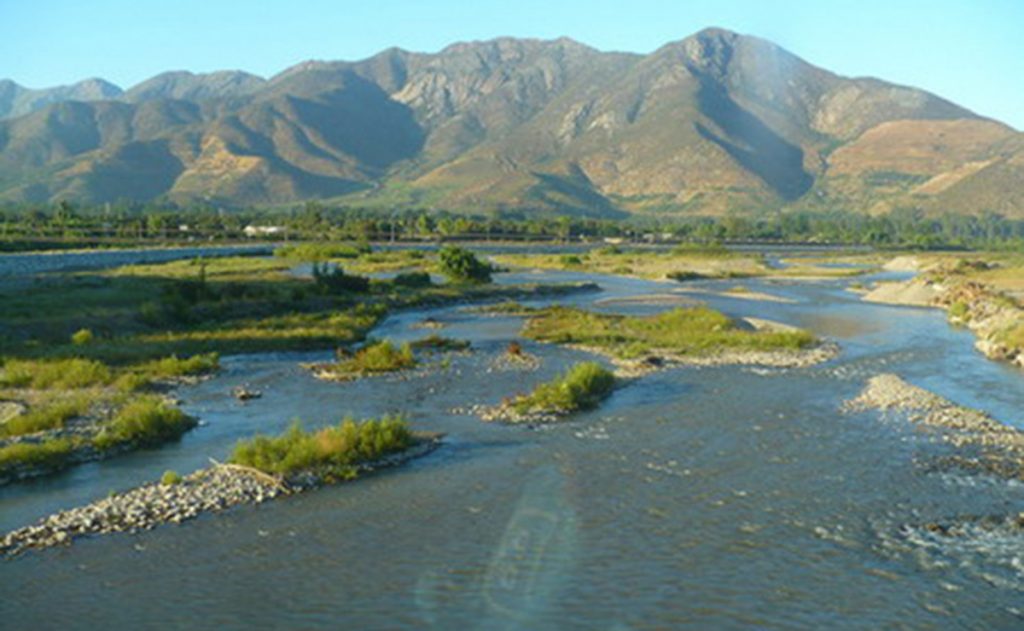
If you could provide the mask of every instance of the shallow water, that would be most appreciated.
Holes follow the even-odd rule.
[[[447,324],[442,334],[473,340],[473,353],[452,355],[449,367],[345,384],[317,382],[297,364],[329,357],[329,352],[229,357],[217,378],[179,391],[185,408],[205,421],[178,444],[76,469],[52,478],[0,489],[0,530],[15,528],[46,514],[157,478],[166,468],[186,472],[225,457],[235,441],[256,431],[277,432],[298,416],[314,426],[341,418],[407,410],[416,428],[448,433],[446,445],[423,460],[358,481],[137,535],[97,537],[0,563],[0,620],[5,628],[276,627],[325,628],[709,628],[1020,628],[1024,623],[1024,540],[1019,531],[980,531],[954,541],[934,538],[925,523],[1024,511],[1024,486],[933,466],[947,449],[898,419],[838,411],[874,374],[891,371],[962,404],[983,408],[1007,424],[1024,422],[1024,374],[975,353],[970,333],[949,327],[939,311],[868,304],[844,288],[849,281],[743,281],[751,290],[789,298],[792,303],[755,301],[719,293],[735,281],[694,283],[712,293],[691,295],[733,315],[756,316],[807,327],[838,340],[844,353],[832,362],[808,369],[681,368],[650,375],[618,391],[598,410],[540,430],[488,424],[451,410],[473,403],[492,403],[552,376],[585,354],[524,342],[544,362],[536,372],[496,371],[491,363],[519,330],[517,317],[483,317],[455,307],[398,314],[385,321],[375,335],[409,339],[430,333],[411,326],[428,315]],[[653,313],[666,307],[613,299],[671,291],[676,285],[580,273],[501,274],[499,282],[596,280],[604,290],[561,300],[616,312]],[[229,394],[241,382],[264,391],[263,398],[242,405]]]
[[[268,254],[272,251],[273,245],[235,245],[233,246],[206,246],[96,250],[63,252],[9,253],[0,253],[0,279],[18,277],[41,273],[85,269],[101,269],[135,264],[158,263],[201,256],[205,257]]]

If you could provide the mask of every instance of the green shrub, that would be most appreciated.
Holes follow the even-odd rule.
[[[353,292],[362,293],[368,291],[370,284],[369,279],[360,276],[348,275],[339,267],[332,267],[326,263],[313,265],[312,272],[315,284],[320,292],[326,294],[335,294],[343,292]]]
[[[92,331],[86,328],[82,328],[75,332],[71,337],[71,342],[73,345],[80,346],[86,345],[92,342],[94,337]]]
[[[562,265],[568,267],[574,266],[578,266],[582,265],[582,261],[579,256],[575,255],[562,255],[559,260]]]
[[[356,375],[391,372],[414,367],[416,363],[411,346],[407,343],[398,348],[388,340],[370,343],[359,350],[349,358],[340,360],[332,369],[340,376],[349,375]]]
[[[414,341],[410,344],[411,348],[419,350],[420,349],[435,351],[460,351],[469,348],[471,344],[468,340],[450,338],[435,334],[432,334],[424,338]]]
[[[199,354],[186,358],[179,358],[175,355],[148,362],[138,367],[139,372],[151,378],[155,379],[208,374],[216,371],[219,367],[219,355],[215,352]]]
[[[3,371],[0,375],[0,386],[9,387],[21,387],[39,389],[63,389],[82,388],[109,384],[112,376],[108,366],[93,360],[75,358],[57,360],[8,360],[3,366]]]
[[[161,485],[170,486],[180,484],[183,480],[182,476],[175,471],[171,470],[167,470],[162,474],[160,481]]]
[[[554,380],[540,385],[531,394],[515,399],[512,403],[513,407],[519,414],[538,413],[547,413],[566,414],[581,410],[593,408],[611,393],[614,387],[615,379],[611,372],[596,362],[584,362],[575,365],[565,373]]]
[[[106,449],[119,444],[130,443],[142,446],[152,446],[178,438],[186,431],[195,426],[195,420],[185,414],[177,408],[172,406],[159,396],[145,395],[131,401],[121,408],[110,422],[94,440],[95,446],[100,449]]]
[[[486,283],[491,281],[492,266],[481,261],[469,250],[453,246],[446,246],[439,251],[439,259],[441,271],[453,282],[470,283]]]
[[[684,270],[670,272],[666,276],[668,279],[680,282],[703,279],[705,276],[696,272]]]
[[[0,448],[0,471],[6,470],[20,466],[56,466],[64,463],[72,451],[73,445],[69,439],[54,439],[36,443],[17,443]]]
[[[953,303],[949,306],[948,313],[950,319],[953,319],[966,322],[970,316],[969,307],[966,303],[959,301]]]
[[[50,403],[30,410],[3,423],[0,427],[0,436],[14,436],[61,428],[69,420],[86,413],[89,408],[89,400],[83,396]]]
[[[284,433],[274,437],[259,435],[251,439],[238,442],[231,455],[230,462],[255,468],[270,474],[286,476],[301,472],[312,472],[330,478],[348,478],[354,476],[357,464],[376,460],[387,454],[405,450],[415,442],[406,420],[396,416],[386,416],[378,420],[369,420],[359,423],[348,418],[338,425],[311,432],[303,430],[298,420]]]
[[[432,285],[432,281],[429,273],[425,272],[408,272],[397,274],[392,281],[394,285],[413,288],[428,287]]]

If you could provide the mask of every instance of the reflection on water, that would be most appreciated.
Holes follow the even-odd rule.
[[[328,357],[328,352],[230,357],[217,378],[179,391],[185,407],[206,422],[174,446],[85,466],[53,478],[0,489],[0,528],[14,528],[53,511],[158,477],[165,469],[188,471],[224,457],[238,437],[281,430],[296,416],[319,426],[351,412],[359,417],[406,409],[418,429],[447,432],[447,444],[428,458],[359,481],[142,534],[102,537],[0,563],[0,620],[12,628],[266,627],[447,628],[1020,628],[1024,580],[1020,533],[977,517],[1012,515],[1024,505],[1024,486],[936,466],[951,449],[904,422],[870,413],[840,414],[839,402],[855,396],[873,374],[892,371],[957,402],[984,408],[1006,423],[1023,421],[1024,389],[1020,371],[986,360],[973,350],[971,334],[947,326],[942,312],[862,303],[844,281],[782,282],[744,280],[750,291],[779,295],[789,302],[741,300],[721,294],[730,282],[700,281],[707,294],[689,294],[729,313],[806,326],[839,339],[844,353],[832,362],[807,369],[681,368],[650,375],[617,391],[600,409],[540,430],[489,424],[457,411],[472,403],[493,404],[556,374],[585,353],[526,342],[523,347],[543,360],[537,371],[497,371],[493,362],[519,330],[517,317],[481,317],[456,307],[401,313],[385,320],[376,335],[408,339],[426,334],[414,325],[429,316],[444,325],[443,334],[472,340],[474,351],[428,371],[341,384],[315,381],[296,364]],[[603,291],[561,298],[563,302],[623,313],[654,313],[668,307],[628,298],[671,291],[671,284],[573,273],[502,274],[498,281],[597,280]],[[264,391],[263,399],[246,404],[235,402],[230,389],[245,381]],[[933,523],[960,525],[957,537],[936,536]]]

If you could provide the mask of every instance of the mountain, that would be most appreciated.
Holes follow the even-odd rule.
[[[91,101],[118,98],[123,93],[117,86],[101,79],[93,78],[70,85],[38,90],[29,89],[9,80],[0,80],[0,119],[20,116],[43,108],[53,103],[70,100]]]
[[[358,62],[307,61],[266,80],[243,72],[163,73],[126,91],[98,98],[70,97],[0,123],[0,200],[205,199],[226,205],[287,203],[325,197],[347,205],[380,208],[417,207],[472,211],[507,209],[614,217],[630,212],[712,214],[780,209],[842,209],[878,213],[904,207],[967,213],[991,211],[1024,218],[1024,134],[923,91],[869,78],[845,78],[812,65],[765,40],[709,28],[646,55],[602,52],[566,38],[550,41],[509,38],[454,44],[433,55],[390,49]]]

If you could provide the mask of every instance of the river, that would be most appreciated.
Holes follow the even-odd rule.
[[[756,316],[808,328],[841,344],[839,359],[807,369],[679,368],[649,375],[618,391],[599,409],[541,429],[487,424],[456,409],[527,390],[587,355],[573,350],[524,342],[524,349],[544,359],[537,372],[497,371],[492,363],[522,325],[517,317],[482,317],[457,307],[404,312],[388,318],[374,335],[408,340],[425,334],[413,325],[428,316],[447,324],[442,334],[472,340],[474,350],[438,370],[338,384],[315,381],[298,363],[330,357],[328,352],[227,356],[218,377],[177,391],[185,409],[203,421],[178,444],[80,467],[55,477],[0,488],[0,530],[11,530],[47,514],[158,478],[168,468],[184,473],[225,457],[237,439],[259,432],[278,432],[296,417],[312,426],[388,412],[407,411],[415,428],[447,433],[446,445],[428,457],[368,478],[137,535],[100,536],[0,562],[0,626],[13,629],[178,628],[598,629],[717,628],[1021,628],[1024,624],[1024,535],[1020,529],[988,532],[953,540],[930,536],[925,524],[1024,511],[1024,484],[935,466],[948,448],[901,420],[870,412],[847,414],[839,410],[875,373],[892,372],[964,405],[978,407],[1010,425],[1024,422],[1024,374],[977,354],[970,332],[950,327],[938,310],[866,304],[846,288],[851,280],[742,280],[747,289],[788,299],[771,303],[718,293],[738,281],[703,281],[685,285],[712,293],[685,293],[733,315]],[[577,273],[501,273],[498,282],[594,280],[603,290],[561,300],[601,310],[647,314],[667,307],[621,299],[670,292],[682,285]],[[230,391],[242,382],[264,391],[263,399],[240,404]]]

